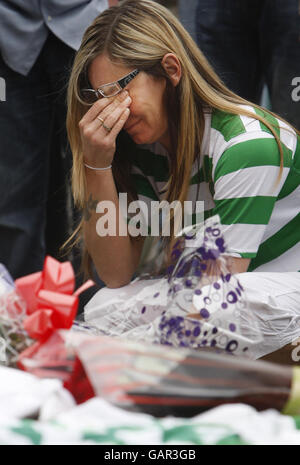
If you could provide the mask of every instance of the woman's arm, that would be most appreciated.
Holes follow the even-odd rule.
[[[115,288],[120,287],[129,283],[138,265],[141,254],[144,241],[143,238],[133,241],[128,234],[125,236],[118,236],[119,226],[127,231],[127,226],[121,217],[125,225],[119,225],[119,203],[118,196],[112,172],[111,170],[99,171],[93,172],[86,167],[87,195],[84,213],[84,238],[88,251],[92,258],[97,271],[100,277],[108,287]],[[100,214],[96,212],[96,208],[99,202],[106,200],[112,201],[115,207],[111,212],[111,221],[114,222],[116,229],[116,235],[101,236],[97,233],[96,224],[99,219],[104,213]]]
[[[83,233],[86,246],[100,277],[108,287],[120,287],[129,283],[137,267],[142,249],[143,240],[133,242],[128,234],[123,236],[119,235],[119,202],[118,195],[111,169],[107,169],[113,161],[116,148],[116,138],[130,115],[129,107],[131,100],[126,90],[113,99],[104,98],[99,100],[88,110],[79,123],[85,167],[86,184]],[[115,230],[106,235],[97,232],[97,223],[102,215],[96,212],[98,204],[103,201],[110,202],[111,207],[109,213]],[[86,167],[86,164],[98,169],[97,170]],[[127,225],[124,225],[123,230],[127,231]],[[105,210],[102,214],[106,214]]]
[[[239,273],[246,272],[249,266],[251,259],[245,258],[228,257],[227,260],[227,264],[228,270],[232,273],[230,274],[235,274]]]

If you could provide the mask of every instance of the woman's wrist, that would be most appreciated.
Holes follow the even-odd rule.
[[[93,178],[104,177],[104,178],[113,176],[112,175],[112,167],[110,168],[105,169],[101,170],[97,170],[91,169],[85,166],[84,167],[85,173],[85,177],[90,179]]]
[[[83,159],[83,163],[86,172],[97,173],[105,172],[106,171],[110,171],[112,168],[112,164],[113,160],[109,156],[108,160],[99,158],[99,156],[97,157],[90,157],[88,158],[84,156]]]
[[[89,169],[93,171],[103,171],[108,170],[112,168],[112,164],[110,164],[106,166],[101,167],[95,166],[89,164],[84,162],[84,166]]]

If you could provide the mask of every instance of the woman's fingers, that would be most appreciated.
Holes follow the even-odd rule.
[[[131,103],[131,97],[126,98],[127,92],[117,97],[107,105],[96,105],[96,102],[89,111],[89,115],[81,120],[79,124],[81,135],[84,158],[86,162],[93,166],[108,166],[112,162],[116,146],[116,137],[126,122],[130,112],[128,107]],[[98,112],[101,107],[102,111]],[[107,101],[109,99],[102,99]]]
[[[120,116],[119,118],[112,128],[112,129],[109,134],[113,139],[116,139],[117,136],[123,127],[127,120],[130,114],[130,109],[128,108],[126,108]]]
[[[90,123],[95,120],[98,115],[106,109],[106,112],[112,111],[125,99],[128,94],[128,91],[123,91],[117,95],[115,99],[107,98],[103,98],[96,101],[91,108],[87,111],[83,117],[80,122],[80,126],[84,127],[85,125]]]
[[[131,99],[128,95],[122,102],[117,105],[111,105],[107,107],[98,115],[96,117],[88,126],[90,132],[99,131],[103,126],[103,131],[107,134],[110,132],[105,127],[112,129],[124,111],[131,103]],[[103,135],[100,136],[103,137]]]
[[[115,101],[110,105],[106,107],[105,108],[99,115],[102,119],[108,123],[113,124],[115,119],[115,115],[120,109],[124,110],[131,102],[131,99],[128,94],[127,96],[121,98],[123,100]]]

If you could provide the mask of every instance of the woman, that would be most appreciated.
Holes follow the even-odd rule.
[[[205,218],[218,214],[222,224],[232,273],[242,273],[244,283],[266,307],[266,312],[261,313],[269,333],[270,305],[277,314],[273,332],[281,331],[280,347],[299,335],[296,311],[300,302],[300,242],[300,186],[300,136],[292,127],[271,113],[240,98],[225,87],[183,27],[167,9],[150,0],[126,0],[120,4],[103,12],[86,31],[75,60],[69,85],[67,126],[74,159],[73,174],[73,188],[75,200],[84,211],[83,220],[77,232],[82,231],[86,248],[100,277],[109,288],[118,288],[129,283],[139,264],[145,240],[125,234],[98,235],[97,230],[100,209],[96,206],[102,201],[110,201],[115,207],[118,231],[123,228],[118,192],[128,192],[131,199],[138,198],[146,201],[167,199],[167,202],[191,200],[204,200]],[[272,306],[268,299],[275,288],[276,294]],[[282,330],[292,324],[294,329],[286,334]],[[244,273],[252,270],[271,273]],[[175,237],[172,232],[169,243]]]

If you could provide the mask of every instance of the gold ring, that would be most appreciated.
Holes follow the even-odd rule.
[[[110,128],[103,123],[102,122],[102,127],[108,132],[109,132],[113,129],[111,128]]]
[[[103,126],[104,121],[100,116],[95,117],[102,123]]]

